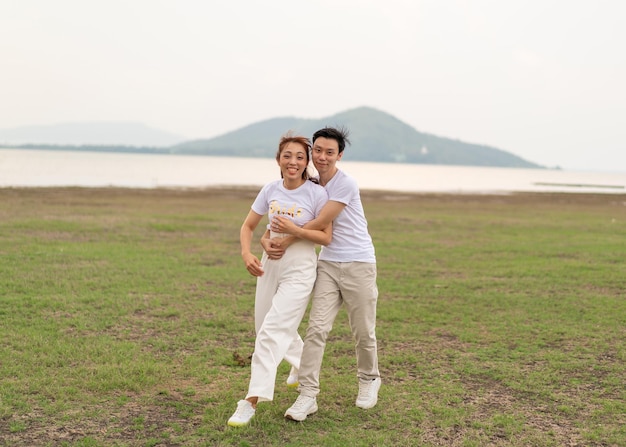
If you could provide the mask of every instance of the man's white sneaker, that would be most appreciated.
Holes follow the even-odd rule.
[[[300,422],[305,420],[307,416],[312,414],[318,411],[318,407],[316,402],[316,398],[302,395],[299,395],[294,404],[287,410],[285,414],[285,418]]]
[[[380,378],[376,378],[376,379],[368,381],[359,381],[359,391],[358,396],[356,400],[356,406],[363,409],[368,409],[373,407],[376,405],[378,398],[378,392],[380,388],[382,383]]]
[[[291,388],[297,387],[299,384],[299,378],[298,374],[299,372],[297,368],[292,367],[290,371],[290,373],[286,381],[287,386]]]
[[[228,421],[228,426],[238,427],[247,425],[255,414],[255,409],[249,401],[245,400],[240,400],[237,405],[237,408],[235,412]]]

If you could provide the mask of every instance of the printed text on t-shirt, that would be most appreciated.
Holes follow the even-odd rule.
[[[296,205],[294,205],[289,208],[287,206],[281,207],[279,203],[275,200],[270,203],[269,214],[273,214],[288,215],[292,217],[292,218],[296,217],[300,217],[302,214],[302,208],[297,208],[296,210]]]

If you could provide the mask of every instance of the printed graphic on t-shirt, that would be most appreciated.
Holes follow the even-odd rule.
[[[284,215],[289,216],[293,219],[301,216],[303,211],[302,212],[302,208],[298,207],[295,204],[290,207],[286,205],[281,207],[277,200],[273,200],[270,204],[269,209],[269,215]]]

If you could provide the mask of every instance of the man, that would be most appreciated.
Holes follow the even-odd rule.
[[[367,410],[376,405],[381,382],[378,366],[377,347],[375,329],[378,291],[376,281],[377,270],[374,246],[370,237],[357,183],[354,179],[337,168],[336,163],[342,158],[346,143],[349,143],[347,130],[334,128],[323,128],[313,134],[312,161],[319,174],[319,182],[328,192],[329,200],[315,220],[305,225],[305,229],[320,229],[333,222],[332,241],[328,246],[322,247],[318,260],[317,277],[299,372],[299,396],[296,401],[284,414],[287,419],[302,421],[318,410],[316,398],[320,391],[319,378],[326,341],[340,307],[345,304],[351,329],[356,343],[357,373],[359,388],[356,406]],[[275,218],[271,224],[273,231],[297,236],[302,229],[296,227],[285,219]],[[262,243],[269,256],[280,256],[289,241],[277,245],[263,239]]]

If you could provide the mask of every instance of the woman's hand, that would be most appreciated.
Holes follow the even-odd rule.
[[[261,261],[255,256],[251,253],[246,253],[241,255],[248,271],[251,275],[256,277],[263,276],[264,272]]]

